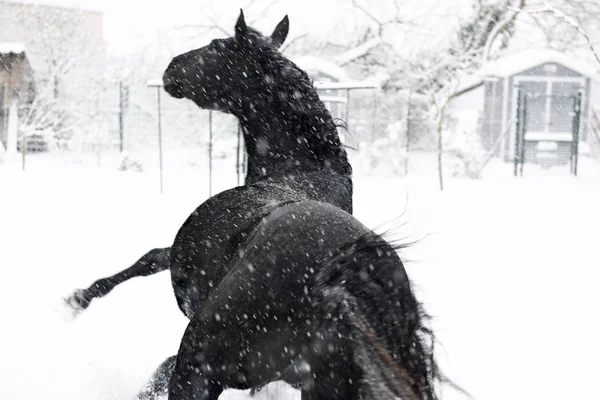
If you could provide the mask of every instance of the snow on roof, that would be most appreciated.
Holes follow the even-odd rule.
[[[489,62],[482,67],[479,74],[483,76],[496,76],[507,77],[546,63],[556,63],[562,65],[587,77],[600,81],[600,68],[596,68],[584,61],[554,50],[542,49],[537,50],[529,50],[506,56],[494,61]]]
[[[368,79],[361,81],[351,81],[329,82],[315,82],[315,88],[318,89],[373,89],[382,87],[381,82],[375,79]]]
[[[310,74],[312,72],[318,72],[331,77],[339,81],[346,81],[350,80],[344,69],[332,62],[313,56],[302,56],[292,59],[292,60],[296,65]]]
[[[90,12],[94,12],[98,13],[103,11],[102,2],[101,0],[84,1],[78,0],[3,0],[8,3],[12,3],[28,5],[33,6],[39,6],[54,7],[85,11]]]
[[[9,42],[7,43],[0,43],[0,54],[8,54],[12,53],[17,54],[21,54],[26,52],[25,46],[23,43],[15,42]]]
[[[485,80],[497,77],[508,77],[538,66],[547,63],[555,63],[559,64],[594,80],[600,83],[600,68],[595,69],[594,66],[584,61],[553,50],[541,49],[537,50],[529,50],[505,56],[497,60],[491,61],[481,67],[478,71],[467,74],[460,77],[456,93],[468,92],[480,86]]]
[[[147,80],[146,85],[149,86],[157,87],[163,86],[163,79],[159,78],[153,78],[155,79],[151,79]]]

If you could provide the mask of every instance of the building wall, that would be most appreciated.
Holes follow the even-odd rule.
[[[67,21],[77,21],[77,33],[81,36],[89,39],[106,48],[103,29],[104,21],[103,14],[99,12],[41,5],[25,4],[0,0],[0,42],[23,42],[35,60],[34,53],[41,51],[37,46],[43,42],[35,39],[40,35],[51,34],[56,28],[55,24]],[[45,20],[43,24],[38,24],[41,17]],[[32,62],[34,69],[36,68],[36,61]]]
[[[84,92],[91,81],[90,76],[100,76],[106,67],[106,43],[103,36],[103,14],[99,12],[68,8],[10,2],[0,0],[0,42],[19,42],[24,44],[27,50],[27,56],[36,74],[36,80],[50,81],[57,74],[55,65],[59,65],[60,89],[67,95],[77,91]],[[82,99],[75,99],[75,103],[80,103]]]
[[[62,135],[68,135],[90,125],[98,107],[98,98],[111,85],[105,78],[108,71],[107,46],[103,36],[103,13],[79,9],[4,1],[0,0],[0,43],[13,42],[23,43],[26,49],[26,55],[34,71],[36,91],[40,100],[33,104],[40,112],[29,113],[37,118],[21,119],[21,124],[38,124],[41,119]]]
[[[494,79],[484,81],[484,105],[482,131],[482,144],[486,150],[491,150],[500,136],[502,135],[504,126],[503,118],[505,79]],[[498,145],[496,152],[498,155],[501,149]]]
[[[24,53],[18,54],[11,53],[7,54],[0,54],[0,140],[5,146],[7,133],[8,119],[7,117],[10,105],[16,100],[18,105],[25,104],[31,98],[33,89],[33,71]]]

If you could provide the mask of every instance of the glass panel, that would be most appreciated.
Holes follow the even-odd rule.
[[[574,105],[580,84],[568,82],[566,83],[556,82],[552,86],[552,94],[550,112],[550,132],[572,132],[574,117]]]
[[[522,82],[520,85],[523,92],[527,95],[526,112],[526,132],[545,132],[547,123],[546,120],[546,92],[547,82]]]

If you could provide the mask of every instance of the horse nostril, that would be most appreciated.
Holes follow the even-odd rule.
[[[168,69],[163,75],[163,84],[164,86],[168,86],[176,83],[174,78],[169,74]]]
[[[163,75],[163,86],[165,91],[170,94],[174,97],[179,98],[183,97],[183,91],[184,89],[180,80],[177,76],[177,70],[167,69]]]
[[[165,71],[163,75],[163,82],[164,84],[171,83],[179,83],[178,80],[177,76],[181,74],[182,69],[180,65],[172,61],[169,65]]]

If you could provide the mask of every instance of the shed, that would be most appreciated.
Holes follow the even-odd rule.
[[[525,52],[514,54],[489,63],[482,67],[480,74],[483,78],[484,99],[481,131],[483,146],[508,160],[515,158],[515,149],[518,140],[524,145],[524,161],[541,162],[550,157],[553,163],[566,163],[570,159],[575,140],[585,141],[590,129],[589,125],[591,108],[592,81],[600,81],[600,76],[595,68],[583,61],[552,50],[530,50]]]

